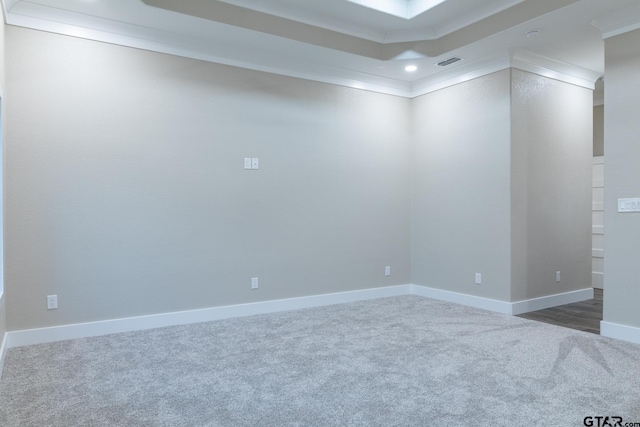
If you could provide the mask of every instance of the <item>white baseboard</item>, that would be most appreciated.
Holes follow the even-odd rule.
[[[579,290],[558,294],[520,301],[512,303],[512,312],[509,314],[517,315],[525,313],[577,302],[593,299],[594,295],[593,287]]]
[[[2,342],[0,345],[0,378],[2,378],[2,376],[4,365],[6,354],[8,349],[7,342],[7,334],[5,333],[2,337]]]
[[[623,325],[604,321],[600,321],[600,335],[616,339],[627,341],[638,344],[640,344],[640,328]]]
[[[511,303],[460,293],[433,288],[417,285],[411,285],[412,289],[411,294],[439,300],[483,309],[504,314],[511,314]]]
[[[7,332],[0,348],[0,368],[7,350],[14,347],[118,333],[195,323],[308,308],[410,294],[474,307],[508,315],[513,315],[594,298],[592,288],[512,303],[417,285],[400,285],[394,286],[269,301],[152,315],[76,324]]]
[[[141,330],[203,322],[224,319],[322,306],[410,294],[411,290],[410,284],[389,287],[377,288],[278,300],[219,307],[110,320],[8,332],[6,338],[6,348],[11,348],[36,344]]]
[[[509,315],[517,315],[529,312],[591,299],[593,298],[593,289],[590,288],[521,301],[511,303],[507,302],[459,293],[417,285],[412,285],[412,294],[435,299],[459,304],[483,309]]]

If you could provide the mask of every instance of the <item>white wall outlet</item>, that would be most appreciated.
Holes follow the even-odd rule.
[[[260,169],[259,168],[259,158],[252,158],[251,161],[251,169],[256,170]]]
[[[390,276],[391,274],[391,267],[389,266],[385,266],[385,276]]]
[[[252,158],[244,158],[244,168],[245,170],[249,170],[252,169]]]
[[[50,310],[56,309],[58,308],[57,295],[48,295],[47,298],[47,309]]]
[[[482,277],[481,273],[475,273],[475,284],[479,284],[478,285],[482,284]]]
[[[259,281],[258,277],[254,277],[252,278],[251,279],[251,289],[258,289],[259,287]]]
[[[561,280],[561,275],[560,271],[556,271],[555,276],[555,278],[556,282],[560,282]]]

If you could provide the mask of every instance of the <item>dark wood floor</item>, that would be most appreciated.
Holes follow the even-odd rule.
[[[588,332],[596,334],[600,334],[600,322],[603,318],[603,291],[600,289],[594,289],[594,299],[584,301],[523,314],[518,316],[524,318],[570,328]]]

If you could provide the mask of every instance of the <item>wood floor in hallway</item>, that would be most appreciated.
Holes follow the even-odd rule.
[[[579,330],[596,334],[600,334],[600,322],[603,318],[603,290],[599,289],[594,289],[594,299],[584,301],[523,314],[518,316],[524,318],[556,325]]]

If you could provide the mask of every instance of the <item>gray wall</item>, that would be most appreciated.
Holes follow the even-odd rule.
[[[593,156],[604,156],[604,105],[593,106]]]
[[[587,89],[519,70],[512,69],[512,155],[512,182],[511,186],[512,204],[512,301],[534,298],[591,287],[591,200],[592,148],[592,91]],[[558,284],[555,279],[555,271],[561,271],[561,279]]]
[[[5,70],[5,27],[3,11],[0,6],[0,87],[3,97],[3,108],[4,106]],[[0,297],[0,344],[2,341],[6,331],[6,310],[5,297],[4,294]],[[2,160],[4,157],[4,136],[5,130],[4,107],[2,113],[3,114],[2,121],[3,125],[1,130],[0,141],[3,141],[0,145],[0,177],[4,175],[2,170],[4,161]],[[0,222],[0,260],[4,259],[3,240],[3,227]],[[2,284],[0,288],[2,288],[4,284],[4,262],[0,262],[0,280],[2,280]],[[4,186],[0,185],[0,207],[4,204],[2,195],[3,187]],[[3,221],[3,212],[0,210],[0,221]]]
[[[590,287],[591,206],[592,94],[589,90],[512,68],[417,98],[414,103],[414,144],[412,156],[412,279],[415,284],[510,302],[556,294]],[[482,273],[482,286],[474,283],[475,272]],[[555,271],[561,271],[561,283],[555,281]]]
[[[410,100],[8,26],[6,206],[7,328],[14,330],[411,283],[505,301],[547,295],[589,286],[581,282],[583,206],[582,164],[586,147],[590,159],[591,104],[587,90],[515,70],[506,70]],[[243,157],[260,157],[260,171],[244,171]],[[44,297],[57,293],[60,309],[47,312]],[[250,291],[250,277],[260,276],[260,290]],[[552,278],[556,269],[564,273],[560,286]],[[475,272],[483,273],[483,285],[474,284]],[[392,265],[392,277],[384,277],[384,265]],[[540,91],[526,92],[528,83]]]
[[[410,100],[18,28],[8,26],[6,209],[8,328],[14,330],[410,283],[409,259],[410,193]],[[243,157],[260,157],[260,171],[243,171]],[[58,294],[59,310],[46,311],[45,295]],[[250,277],[260,276],[260,290],[250,290]],[[392,266],[392,277],[384,277],[384,265]]]
[[[411,257],[412,279],[414,284],[505,301],[510,301],[510,123],[510,70],[505,70],[416,98],[413,105],[414,141],[412,156],[412,222]],[[480,286],[474,283],[475,272],[481,273],[483,282]]]
[[[606,248],[604,286],[606,293],[604,300],[604,321],[636,327],[640,327],[640,310],[637,305],[640,300],[640,288],[638,278],[640,274],[640,249],[636,243],[640,234],[640,213],[617,213],[617,198],[640,197],[640,169],[637,164],[640,157],[640,122],[638,118],[640,111],[640,80],[637,75],[640,68],[640,29],[628,33],[607,39],[605,43],[606,84],[605,91],[605,133],[606,155],[605,180],[606,185],[605,200]]]

